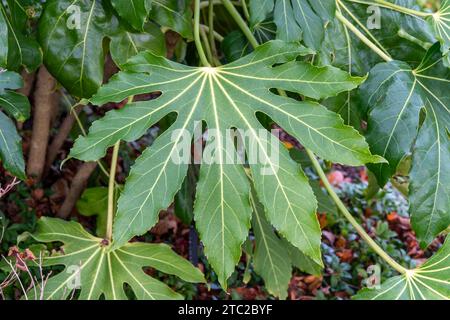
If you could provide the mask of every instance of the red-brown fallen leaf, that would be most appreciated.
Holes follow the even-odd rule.
[[[310,283],[309,283],[308,287],[308,291],[316,295],[317,291],[321,286],[323,281],[323,278],[321,277],[314,277],[314,280]]]
[[[27,248],[26,248],[23,254],[22,258],[26,260],[33,260],[33,262],[36,258],[32,251]]]
[[[310,284],[314,282],[318,279],[317,277],[313,275],[308,275],[310,276],[306,276],[304,279],[304,281],[306,284]]]
[[[310,301],[315,299],[315,297],[313,296],[304,296],[306,295],[302,296],[297,300],[301,300]]]
[[[338,237],[335,243],[335,247],[338,249],[341,249],[345,248],[347,244],[347,240],[342,236],[338,236]]]
[[[324,286],[326,287],[322,287],[321,290],[325,295],[329,295],[330,293],[330,291],[331,287],[329,286]]]
[[[20,252],[20,249],[16,246],[14,246],[9,248],[8,253],[8,257],[14,257],[15,259],[15,266],[20,270],[25,271],[29,270],[26,264],[26,261],[34,261],[36,258],[32,252],[28,248],[26,249],[22,252]]]
[[[343,291],[337,291],[339,292],[335,292],[335,296],[342,299],[347,299],[349,298],[349,294],[347,292]]]
[[[296,293],[294,290],[290,290],[292,291],[289,291],[289,296],[290,300],[297,300]]]
[[[245,300],[252,300],[264,298],[264,296],[262,292],[258,289],[255,288],[240,287],[233,289]]]
[[[365,182],[369,181],[368,180],[367,170],[364,168],[360,170],[359,173],[361,181]]]
[[[342,262],[351,262],[353,259],[353,251],[350,249],[344,249],[341,251],[336,253],[336,255],[340,258]]]
[[[65,198],[69,191],[69,186],[67,180],[61,178],[56,181],[56,182],[52,184],[51,188],[52,192],[51,196],[49,198],[54,201],[61,200]]]
[[[398,215],[396,211],[395,211],[391,212],[391,213],[387,215],[387,220],[390,222],[396,221],[398,219]]]
[[[43,189],[39,188],[37,189],[36,189],[32,191],[32,195],[33,199],[37,200],[41,200],[44,196],[44,194],[45,194]]]
[[[402,227],[406,229],[404,230],[408,229],[411,229],[411,225],[410,220],[411,219],[403,217],[399,216],[398,219],[399,223],[401,226]]]
[[[367,218],[371,217],[373,213],[372,209],[369,207],[367,207],[364,211],[364,216]]]
[[[157,236],[161,236],[168,233],[171,229],[175,235],[176,234],[178,226],[176,219],[172,214],[167,214],[165,217],[161,218],[156,226],[152,228],[151,232]]]
[[[323,229],[328,226],[328,224],[327,215],[323,213],[319,213],[321,214],[318,214],[318,218],[321,230],[322,229]]]
[[[20,253],[20,249],[16,246],[13,246],[9,248],[8,253],[8,257],[10,257],[18,255]]]

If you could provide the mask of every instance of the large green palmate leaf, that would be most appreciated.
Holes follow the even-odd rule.
[[[164,27],[167,27],[177,32],[185,38],[192,39],[192,19],[191,0],[136,0],[127,2],[122,0],[110,0],[118,13],[122,17],[137,30],[144,31],[143,28],[145,21],[150,18]]]
[[[25,180],[25,168],[22,150],[21,139],[16,129],[15,125],[4,113],[0,111],[0,155],[4,168],[14,175]],[[6,112],[10,116],[15,118],[19,121],[24,121],[29,117],[30,111],[30,106],[28,98],[14,91],[23,86],[23,81],[19,74],[9,71],[0,71],[0,108]]]
[[[48,69],[57,80],[73,95],[84,98],[90,98],[102,84],[105,55],[103,41],[109,37],[111,54],[114,61],[120,66],[132,56],[143,50],[151,50],[160,55],[165,49],[165,42],[164,37],[159,27],[152,23],[147,23],[140,28],[140,32],[131,31],[117,19],[111,6],[105,1],[78,0],[74,1],[66,0],[49,0],[45,5],[44,11],[39,23],[39,38],[44,54],[44,61]],[[187,33],[185,23],[189,10],[185,11],[179,16],[174,14],[179,7],[178,3],[166,3],[162,0],[155,0],[152,7],[154,12],[163,12],[154,17],[155,22],[184,34]],[[168,19],[165,12],[171,12],[172,18]],[[123,4],[118,7],[122,8]]]
[[[144,300],[183,299],[181,295],[175,292],[165,284],[151,277],[144,272],[143,268],[150,267],[175,276],[189,282],[205,282],[202,273],[189,262],[176,254],[166,244],[130,243],[112,250],[104,239],[94,237],[83,229],[81,225],[75,222],[69,222],[58,219],[45,217],[39,220],[37,230],[32,236],[38,241],[46,243],[63,242],[62,253],[43,257],[43,266],[65,266],[65,269],[58,274],[48,279],[43,290],[42,298],[46,300],[64,300],[71,296],[74,290],[79,290],[79,300],[96,300],[102,297],[108,300],[123,300],[128,298],[125,292],[124,284],[132,288],[135,298]]]
[[[426,51],[423,47],[431,46],[436,40],[430,27],[422,18],[403,14],[380,6],[380,29],[367,29],[367,22],[368,17],[367,10],[369,5],[377,6],[378,4],[372,1],[366,1],[362,4],[348,1],[340,1],[337,9],[357,28],[386,53],[415,67],[419,65]],[[324,40],[317,56],[319,65],[332,65],[349,71],[353,75],[364,75],[368,73],[373,65],[382,62],[381,58],[355,36],[351,30],[337,19],[335,19],[326,25]],[[350,124],[356,128],[361,128],[361,119],[366,117],[366,112],[360,102],[356,92],[348,92],[322,103],[342,116],[346,124]],[[396,0],[391,2],[404,7],[419,10],[415,0]]]
[[[26,34],[26,27],[27,16],[23,8],[18,1],[8,1],[8,8],[6,7],[0,1],[0,67],[7,68],[8,70],[19,71],[22,66],[31,72],[37,69],[40,65],[42,61],[42,53],[36,40]]]
[[[119,200],[114,229],[115,246],[120,246],[136,235],[144,233],[156,223],[159,211],[168,207],[186,176],[188,164],[174,161],[181,145],[191,140],[195,124],[199,121],[205,121],[210,132],[213,128],[219,138],[208,139],[206,148],[212,150],[213,162],[205,162],[201,167],[194,212],[196,223],[208,257],[219,276],[221,284],[225,287],[228,276],[232,273],[241,253],[240,247],[247,237],[251,215],[249,200],[250,186],[241,165],[229,160],[236,159],[235,149],[225,148],[223,140],[229,128],[237,128],[246,132],[260,151],[260,160],[250,165],[258,196],[265,208],[268,220],[284,237],[320,265],[320,229],[315,213],[317,205],[313,193],[303,172],[279,142],[259,134],[264,128],[257,120],[256,113],[261,112],[269,116],[303,144],[325,159],[350,165],[359,165],[369,162],[379,162],[385,160],[371,154],[365,141],[353,128],[344,125],[340,117],[315,102],[302,102],[273,94],[269,89],[276,88],[299,93],[314,99],[325,98],[356,87],[364,79],[351,77],[347,73],[332,67],[317,68],[306,62],[295,61],[296,57],[311,52],[297,45],[274,41],[258,47],[252,54],[230,64],[217,68],[185,66],[147,52],[132,58],[122,71],[117,75],[94,96],[91,102],[98,105],[113,101],[120,101],[134,95],[158,91],[162,93],[156,100],[132,103],[119,111],[108,112],[105,117],[93,124],[87,137],[78,137],[70,156],[86,161],[98,159],[105,155],[106,149],[120,140],[133,141],[143,135],[150,127],[168,114],[177,113],[177,118],[173,125],[152,144],[136,162],[131,171],[124,190]],[[275,154],[276,161],[270,157],[274,144],[281,150]]]
[[[435,44],[428,52],[421,65],[414,69],[404,62],[397,61],[379,64],[372,69],[368,80],[360,89],[363,102],[369,110],[367,139],[373,151],[380,154],[388,160],[390,164],[368,165],[377,177],[379,185],[384,185],[389,177],[396,172],[397,166],[404,157],[412,151],[412,168],[410,174],[410,209],[413,227],[416,232],[422,247],[426,246],[442,231],[450,225],[450,172],[450,140],[449,136],[450,112],[450,70],[443,65],[439,44]],[[421,112],[425,119],[421,122]]]
[[[405,274],[391,278],[386,281],[377,289],[372,289],[366,288],[360,291],[354,298],[364,300],[450,300],[450,238],[447,237],[445,243],[435,255],[426,261],[423,265],[416,269],[408,270]]]
[[[441,51],[445,59],[443,60],[447,67],[450,67],[450,56],[449,52],[450,48],[450,0],[442,0],[440,5],[441,5],[439,10],[431,16],[427,18],[427,20],[431,26],[434,33],[441,44]]]
[[[38,26],[39,38],[44,54],[44,63],[51,74],[72,94],[79,97],[89,97],[96,92],[103,80],[104,54],[102,43],[110,26],[110,18],[99,1],[87,1],[79,0],[75,1],[65,0],[63,1],[48,1],[46,5]]]
[[[437,41],[431,28],[423,18],[404,14],[380,6],[381,25],[379,29],[368,29],[367,24],[368,15],[367,10],[369,5],[378,6],[381,5],[373,1],[364,1],[360,3],[355,3],[351,1],[340,1],[336,7],[336,1],[311,1],[310,5],[314,11],[326,23],[320,28],[314,28],[311,34],[317,43],[314,45],[304,42],[317,52],[314,61],[319,65],[332,65],[348,71],[353,75],[363,76],[368,73],[373,65],[383,60],[349,30],[347,26],[333,16],[336,9],[385,52],[416,67],[420,62],[426,50],[424,47],[430,46]],[[361,121],[365,116],[365,112],[362,108],[356,92],[345,92],[322,103],[332,110],[341,115],[345,122],[357,128],[361,127]],[[274,0],[260,1],[249,2],[251,22],[255,29],[265,19],[271,19],[274,15]],[[288,28],[285,34],[299,35],[299,27],[294,23],[287,24],[287,21],[295,20],[292,8],[286,7],[287,14],[278,16],[278,25],[285,22]],[[393,0],[395,4],[412,9],[420,10],[415,0]],[[285,3],[279,2],[280,13],[285,6],[291,6],[291,0]],[[324,41],[318,41],[321,37]]]
[[[366,1],[362,4],[349,1],[340,1],[337,8],[342,15],[385,53],[416,67],[420,63],[424,54],[429,47],[437,41],[430,26],[423,18],[405,14],[383,7],[379,7],[379,26],[368,27],[368,5],[379,6],[373,1]],[[323,63],[331,63],[341,68],[351,65],[353,73],[357,75],[366,74],[374,64],[383,61],[380,56],[373,51],[357,37],[353,33],[350,29],[336,18],[332,23],[327,25],[324,43],[319,56],[324,59]],[[391,3],[410,9],[421,10],[415,0],[395,0]]]

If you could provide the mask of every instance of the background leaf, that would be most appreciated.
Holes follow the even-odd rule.
[[[65,0],[61,1],[51,0],[46,3],[45,8],[39,23],[39,38],[44,54],[44,61],[48,69],[57,80],[72,94],[81,98],[90,98],[99,88],[103,81],[103,74],[105,55],[107,50],[105,38],[110,38],[110,48],[113,59],[121,67],[131,56],[143,50],[150,50],[159,55],[165,55],[165,40],[161,31],[153,24],[145,24],[139,28],[139,33],[129,29],[127,25],[122,23],[114,16],[114,12],[107,2],[80,0],[73,1]],[[188,2],[167,0],[153,0],[150,17],[163,27],[175,30],[187,38],[191,37],[191,18],[192,14],[188,6]],[[148,9],[147,1],[141,3]]]
[[[369,165],[369,168],[376,174],[379,185],[383,186],[396,171],[400,161],[411,151],[413,159],[411,173],[410,195],[412,223],[422,247],[426,247],[438,234],[450,225],[450,189],[444,181],[450,178],[450,168],[446,164],[450,159],[450,141],[448,133],[450,120],[448,84],[450,80],[449,70],[443,64],[439,44],[435,44],[428,52],[421,65],[414,69],[405,63],[396,61],[377,65],[371,72],[368,81],[360,88],[364,103],[369,110],[367,138],[373,151],[385,157],[390,164]],[[422,125],[419,120],[421,109],[427,114]]]
[[[152,10],[150,14],[151,19],[152,19],[159,24],[167,27],[175,31],[185,38],[189,39],[193,39],[192,26],[192,20],[193,14],[191,8],[191,1],[187,0],[153,0],[152,5]]]
[[[122,18],[132,25],[135,29],[139,31],[143,31],[144,24],[146,20],[151,9],[152,0],[135,0],[131,1],[111,0],[112,5]]]
[[[14,175],[24,180],[26,178],[25,173],[25,166],[22,152],[21,139],[17,132],[15,125],[4,113],[0,111],[0,158],[5,169]]]
[[[21,138],[17,132],[15,123],[8,118],[4,113],[0,111],[0,158],[5,169],[21,179],[26,179],[25,171],[25,167],[22,150]],[[15,118],[19,121],[24,121],[29,117],[30,111],[30,106],[28,98],[12,90],[21,88],[23,85],[23,81],[19,74],[9,71],[0,71],[0,107],[11,116]]]
[[[11,6],[12,1],[8,1],[9,7],[8,9],[0,2],[0,44],[2,48],[0,50],[0,67],[6,68],[13,71],[19,71],[22,66],[26,68],[30,72],[34,71],[42,64],[42,53],[36,40],[26,34],[26,27],[27,15],[23,16],[23,12],[18,13],[17,10],[23,10],[16,5]]]

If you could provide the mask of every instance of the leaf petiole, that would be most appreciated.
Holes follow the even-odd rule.
[[[115,211],[115,198],[116,176],[118,160],[118,156],[120,147],[120,140],[116,142],[113,148],[112,160],[111,161],[109,177],[108,194],[107,222],[106,223],[106,238],[111,244],[112,240],[113,223]],[[128,99],[128,103],[133,102],[134,96],[130,96]]]
[[[109,179],[108,192],[108,208],[107,213],[106,234],[106,238],[111,244],[112,237],[112,233],[115,204],[115,179],[117,168],[118,156],[120,145],[120,139],[114,146],[110,169]]]
[[[202,43],[200,37],[200,0],[195,0],[194,17],[194,37],[195,43],[200,60],[203,65],[207,67],[210,67],[210,63],[209,63],[204,50],[202,46]]]
[[[362,4],[369,5],[377,5],[377,6],[389,9],[406,14],[414,16],[423,17],[427,17],[432,15],[432,13],[423,12],[412,9],[407,8],[387,1],[381,0],[374,0],[374,2],[372,2],[361,0],[343,0],[349,2]]]
[[[355,35],[371,49],[376,53],[384,60],[387,62],[390,62],[394,60],[379,48],[369,39],[349,21],[338,11],[336,11],[336,18],[355,34]]]
[[[251,45],[255,48],[259,46],[259,44],[257,40],[254,36],[247,24],[233,5],[230,0],[222,0],[222,2],[225,7],[229,13],[238,25],[242,31],[249,41]]]
[[[310,150],[306,149],[306,153],[312,162],[313,166],[318,174],[322,181],[324,186],[340,210],[346,218],[352,225],[358,233],[377,254],[386,261],[389,265],[400,273],[403,274],[407,272],[407,269],[402,266],[395,261],[371,238],[360,224],[356,220],[351,214],[346,207],[334,190],[327,178],[320,164],[314,154]]]
[[[213,57],[216,58],[217,56],[217,51],[215,42],[214,31],[214,2],[213,0],[209,0],[208,15],[208,23],[209,27],[208,38]],[[205,32],[203,28],[202,30],[204,32]]]

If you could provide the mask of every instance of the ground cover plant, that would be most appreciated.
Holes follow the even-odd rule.
[[[450,226],[450,79],[450,1],[404,0],[207,0],[61,0],[4,0],[0,2],[0,254],[0,298],[5,299],[288,299],[448,300],[450,296],[450,243],[446,236]]]

